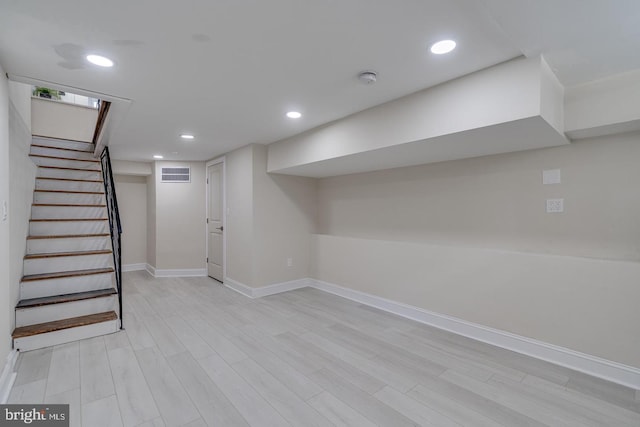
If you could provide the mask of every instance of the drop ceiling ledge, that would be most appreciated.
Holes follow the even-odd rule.
[[[364,111],[290,138],[270,144],[268,148],[268,172],[313,177],[324,177],[488,155],[563,145],[570,143],[563,133],[564,91],[542,57],[532,58],[518,58]]]

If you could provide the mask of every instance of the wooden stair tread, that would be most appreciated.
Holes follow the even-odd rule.
[[[50,156],[37,154],[29,154],[30,157],[35,157],[53,159],[62,160],[66,160],[84,162],[100,163],[100,160],[90,159],[82,159],[70,158],[54,156]]]
[[[30,222],[64,222],[85,221],[108,221],[108,218],[78,218],[74,219],[60,218],[50,218],[46,219],[30,219]]]
[[[66,204],[44,203],[35,203],[31,205],[37,207],[106,207],[106,204]]]
[[[21,309],[56,304],[79,301],[112,296],[117,294],[117,292],[113,287],[108,289],[104,289],[68,294],[20,300],[16,306],[16,309]]]
[[[64,252],[49,253],[39,254],[29,254],[25,255],[24,259],[27,260],[31,259],[52,258],[74,256],[79,256],[98,255],[109,254],[113,252],[110,250],[93,250],[89,251]]]
[[[27,236],[27,240],[53,239],[79,238],[103,237],[108,237],[111,235],[108,233],[100,233],[98,234],[80,234],[60,235],[56,235],[34,236]]]
[[[68,194],[81,194],[100,195],[104,195],[104,193],[102,192],[79,191],[61,190],[52,190],[38,189],[33,190],[36,192],[47,193]]]
[[[76,179],[66,178],[41,177],[40,177],[36,177],[36,180],[49,180],[60,181],[81,182],[103,183],[103,181],[101,180]],[[89,171],[96,172],[102,172],[99,170],[91,170]]]
[[[93,153],[93,150],[82,150],[76,149],[66,148],[51,146],[36,144],[31,143],[31,146],[34,147],[49,149],[53,149],[60,150],[76,152],[85,153]]]
[[[78,171],[93,172],[101,172],[101,170],[90,169],[82,168],[73,168],[56,166],[42,165],[38,165],[39,168],[53,169],[66,170]]]
[[[70,271],[62,272],[46,273],[23,276],[22,281],[23,282],[63,278],[85,276],[111,273],[115,272],[113,268],[102,268],[98,269],[93,269]]]
[[[90,141],[85,141],[73,139],[63,138],[59,138],[41,135],[33,134],[31,139],[36,138],[51,140],[67,141],[74,142],[83,143],[91,145],[94,143]]]
[[[19,327],[13,331],[12,336],[14,339],[27,337],[35,335],[67,329],[110,321],[117,320],[117,314],[113,311],[105,312],[66,319],[38,324]]]

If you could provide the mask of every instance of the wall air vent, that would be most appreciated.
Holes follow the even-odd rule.
[[[161,170],[161,182],[174,183],[190,183],[190,167],[162,167]]]

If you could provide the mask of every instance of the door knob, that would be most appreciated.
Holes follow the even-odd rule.
[[[215,229],[222,231],[223,231],[223,226],[219,227],[218,227]]]

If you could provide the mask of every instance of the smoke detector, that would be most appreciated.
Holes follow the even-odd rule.
[[[358,78],[363,84],[370,85],[375,83],[377,79],[377,75],[375,72],[371,71],[367,71],[360,73],[358,76]]]

